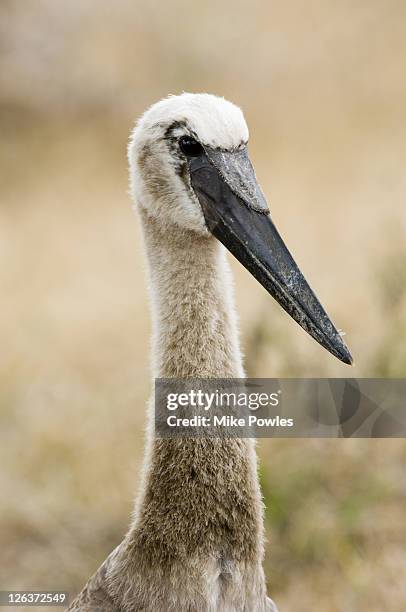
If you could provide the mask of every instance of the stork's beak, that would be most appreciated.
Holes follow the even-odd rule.
[[[201,205],[208,229],[239,260],[300,326],[304,329],[320,344],[340,360],[347,364],[352,364],[352,357],[340,335],[303,276],[279,234],[269,215],[268,207],[245,148],[232,152],[215,150],[205,146],[204,154],[188,160],[192,186]]]

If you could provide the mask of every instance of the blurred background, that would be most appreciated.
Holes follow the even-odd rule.
[[[324,0],[225,2],[75,0],[63,3],[50,0],[0,1],[0,149],[1,171],[0,234],[0,339],[0,589],[67,589],[74,595],[122,537],[127,528],[142,459],[146,401],[150,393],[149,352],[150,324],[144,262],[138,222],[127,195],[126,143],[134,120],[149,105],[169,93],[206,91],[224,96],[243,107],[251,132],[250,153],[276,222],[304,273],[338,326],[344,330],[356,364],[353,370],[340,364],[294,324],[240,265],[233,262],[247,371],[251,377],[332,376],[405,377],[406,370],[406,171],[406,80],[405,3],[398,0],[359,2]],[[406,610],[406,445],[404,440],[262,440],[259,446],[267,532],[266,569],[270,592],[283,611],[314,610],[325,612],[402,611]]]

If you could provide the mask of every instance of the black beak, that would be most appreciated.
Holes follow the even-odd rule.
[[[205,146],[203,154],[188,160],[192,187],[201,205],[208,229],[239,260],[300,326],[304,329],[320,344],[345,364],[352,364],[352,357],[341,337],[303,276],[279,234],[269,215],[269,211],[262,191],[256,180],[255,173],[248,156],[246,147],[233,152],[215,150]]]

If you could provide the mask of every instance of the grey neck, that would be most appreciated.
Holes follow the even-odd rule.
[[[247,602],[246,610],[265,610],[257,601],[265,602],[265,583],[261,565],[263,548],[262,505],[257,474],[254,440],[181,438],[162,439],[154,436],[154,417],[151,409],[144,469],[131,527],[113,562],[109,577],[117,592],[135,592],[134,597],[139,598],[139,585],[146,585],[151,596],[162,600],[162,611],[169,601],[177,602],[171,610],[240,610],[241,601],[255,599],[255,605]],[[238,344],[229,273],[221,246],[212,237],[202,237],[174,227],[163,228],[141,212],[151,283],[151,300],[154,329],[153,333],[154,377],[243,377],[243,372]]]

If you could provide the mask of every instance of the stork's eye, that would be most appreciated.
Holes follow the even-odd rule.
[[[186,156],[191,157],[196,157],[200,155],[203,151],[203,147],[198,141],[193,138],[189,136],[184,136],[179,139],[179,145],[181,150]]]

